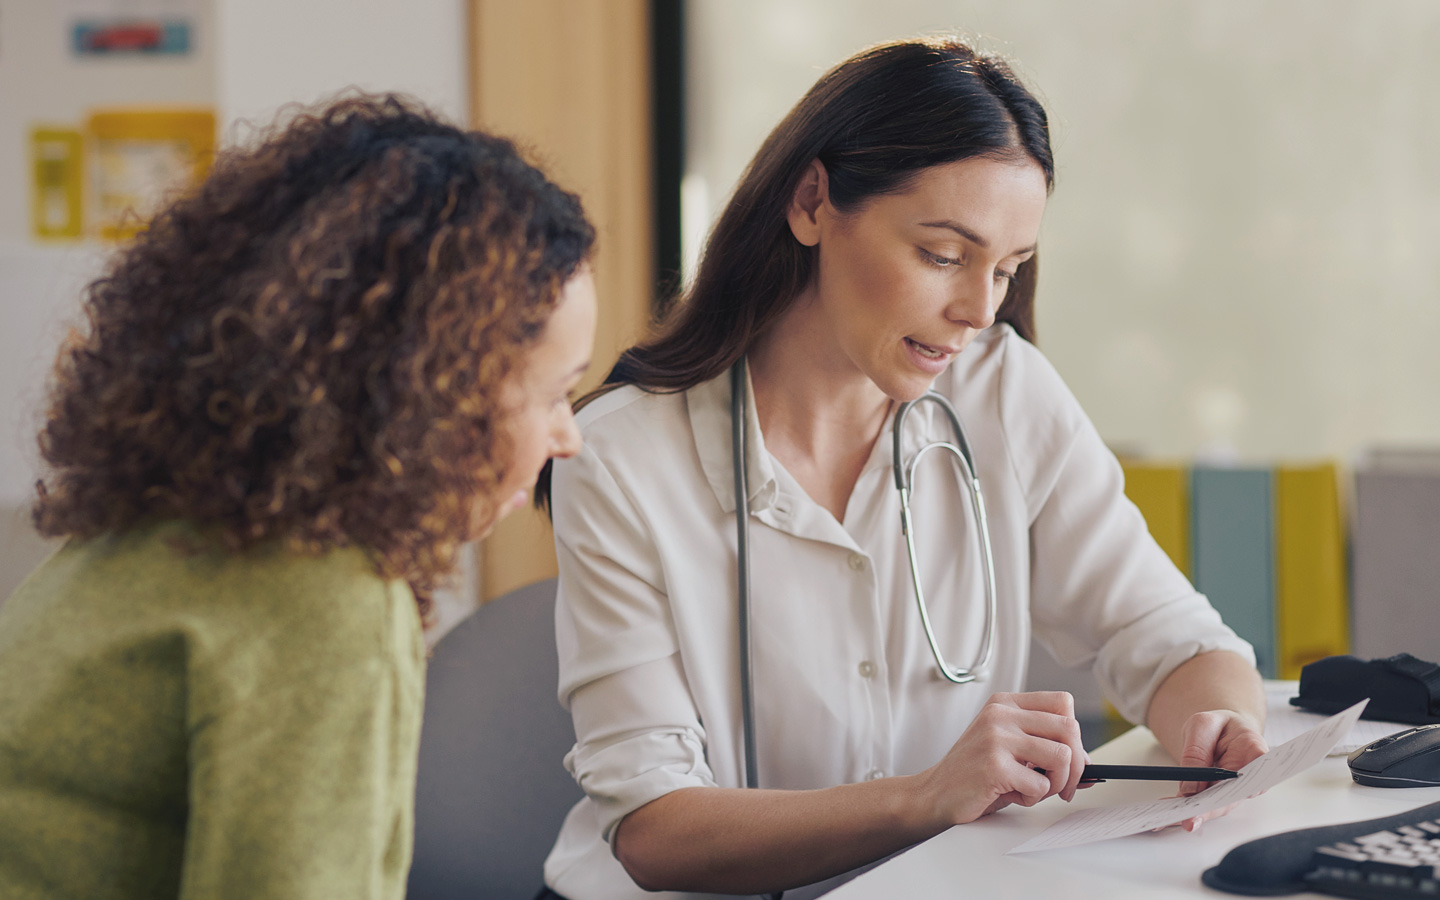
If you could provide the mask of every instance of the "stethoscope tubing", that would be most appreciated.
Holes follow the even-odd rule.
[[[985,506],[969,443],[958,413],[948,399],[932,389],[914,401],[899,405],[893,420],[893,476],[901,501],[901,525],[907,548],[914,592],[924,631],[941,674],[952,684],[967,684],[984,678],[991,657],[998,605],[992,549]],[[980,650],[975,662],[968,669],[949,665],[941,651],[924,600],[910,504],[917,464],[925,454],[938,448],[956,457],[972,502],[972,512],[982,560],[987,612]],[[739,664],[745,781],[747,788],[758,788],[759,780],[753,699],[753,658],[751,650],[751,589],[748,529],[749,512],[745,430],[748,417],[747,361],[742,355],[730,369],[732,454],[736,524]],[[920,447],[906,465],[903,461],[901,440],[905,418],[917,404],[928,401],[939,405],[951,425],[955,442],[935,441]]]
[[[753,673],[750,634],[750,573],[748,526],[748,488],[745,433],[747,418],[747,359],[742,355],[730,370],[732,398],[732,454],[736,519],[737,559],[738,629],[745,779],[747,788],[757,788],[759,779],[753,707]]]
[[[998,615],[998,607],[992,548],[985,505],[967,436],[957,411],[947,398],[932,389],[916,400],[902,404],[896,411],[892,430],[893,448],[892,463],[894,480],[901,499],[901,526],[906,542],[916,603],[928,642],[942,676],[953,684],[965,684],[981,679],[988,666],[993,648],[994,625]],[[955,456],[971,499],[972,514],[981,557],[986,598],[986,616],[980,651],[975,662],[965,668],[949,665],[941,651],[931,623],[923,592],[910,505],[917,468],[924,455],[933,450],[942,450]],[[905,420],[916,405],[929,401],[939,406],[950,424],[956,442],[935,441],[921,446],[905,464],[901,444]]]

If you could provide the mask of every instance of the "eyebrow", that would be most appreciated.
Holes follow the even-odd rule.
[[[936,220],[938,221],[924,222],[920,223],[922,227],[941,228],[950,230],[983,249],[990,249],[990,242],[972,230],[961,224],[950,220]],[[1017,256],[1033,252],[1037,246],[1033,244],[1015,251],[1010,256]]]

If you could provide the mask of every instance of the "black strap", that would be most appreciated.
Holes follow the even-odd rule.
[[[1432,715],[1440,715],[1440,664],[1419,659],[1407,653],[1400,653],[1379,661],[1393,670],[1415,679],[1424,685],[1429,697],[1428,709]]]

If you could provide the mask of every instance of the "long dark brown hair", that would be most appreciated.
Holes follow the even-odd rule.
[[[830,203],[842,213],[856,211],[871,197],[903,191],[923,169],[975,157],[1028,158],[1042,167],[1048,188],[1053,185],[1054,169],[1046,112],[1001,58],[978,52],[954,37],[896,41],[867,49],[829,70],[768,136],[749,165],[711,233],[693,285],[643,342],[625,351],[600,388],[578,401],[577,407],[615,386],[631,383],[651,392],[683,391],[721,375],[755,343],[801,293],[813,277],[816,249],[802,245],[790,232],[786,211],[810,161],[818,159],[827,169]],[[1035,341],[1034,304],[1039,258],[1023,263],[996,316],[1028,340]],[[539,505],[548,502],[548,466],[535,495]]]
[[[306,554],[353,544],[368,551],[382,576],[408,580],[425,612],[427,594],[450,569],[473,520],[492,512],[508,455],[501,387],[555,308],[561,287],[588,257],[595,236],[576,197],[556,187],[505,139],[459,130],[402,98],[360,95],[296,114],[253,146],[222,152],[206,182],[159,214],[87,290],[88,331],[73,335],[57,361],[40,449],[51,470],[39,487],[35,524],[44,535],[89,537],[158,519],[183,519],[234,551],[271,539]]]
[[[856,55],[828,71],[770,134],[753,159],[712,231],[692,287],[651,338],[625,352],[607,381],[661,390],[685,390],[722,374],[781,316],[812,278],[816,252],[797,241],[789,230],[786,211],[809,162],[818,158],[828,174],[830,202],[842,213],[856,210],[870,197],[904,190],[922,169],[974,157],[1029,157],[1042,167],[1049,187],[1054,180],[1046,112],[1000,58],[980,54],[952,37],[884,43]],[[1034,337],[1033,308],[1036,263],[1033,258],[1017,271],[1017,281],[996,316],[1030,339]]]

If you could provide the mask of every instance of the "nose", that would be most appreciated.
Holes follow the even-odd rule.
[[[957,280],[955,292],[946,310],[947,317],[951,322],[964,325],[976,330],[982,330],[992,325],[999,307],[1004,298],[1009,281],[1003,278],[997,279],[993,271],[977,266],[972,270],[968,270],[965,277]]]
[[[550,439],[550,456],[554,458],[569,458],[575,456],[582,447],[583,440],[569,405],[565,403],[560,420],[552,431]]]

